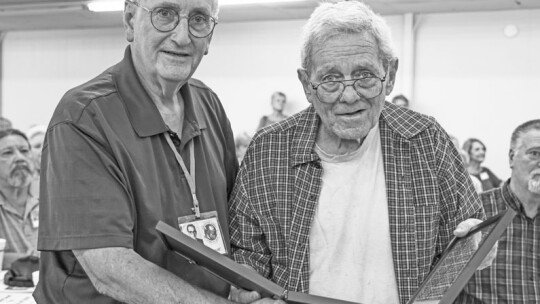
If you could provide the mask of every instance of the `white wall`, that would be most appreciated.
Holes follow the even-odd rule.
[[[540,87],[540,76],[534,73],[540,66],[540,58],[535,55],[540,53],[540,10],[419,15],[417,28],[415,97],[412,101],[412,108],[436,117],[445,128],[463,142],[469,136],[480,137],[488,147],[486,165],[502,178],[506,178],[508,174],[506,154],[510,132],[519,122],[540,117],[540,102],[535,89]],[[213,88],[221,98],[231,120],[235,134],[244,131],[253,132],[261,115],[270,112],[269,97],[274,90],[281,90],[289,96],[289,102],[286,111],[291,114],[308,106],[295,72],[299,65],[299,39],[304,20],[291,20],[220,24],[216,29],[209,55],[204,59],[195,76]],[[126,45],[122,28],[107,29],[17,32],[8,33],[4,41],[2,114],[14,122],[15,127],[25,130],[35,123],[47,123],[58,101],[65,91],[88,80],[121,59]],[[385,16],[393,32],[398,58],[403,54],[403,16]],[[503,35],[503,27],[510,23],[516,24],[521,31],[517,37],[510,39]],[[410,77],[399,71],[394,95],[402,92],[404,77]]]
[[[2,115],[12,120],[15,127],[25,131],[33,124],[47,124],[58,102],[65,92],[71,88],[87,81],[92,77],[96,76],[107,67],[122,59],[125,42],[122,29],[100,29],[96,30],[33,31],[29,32],[13,32],[6,35],[3,46],[3,78]]]
[[[426,15],[421,18],[417,38],[417,59],[415,89],[416,94],[413,107],[419,111],[436,117],[446,130],[456,136],[462,144],[468,137],[477,137],[485,143],[487,150],[485,165],[491,169],[502,179],[508,178],[510,173],[508,166],[508,151],[511,132],[521,123],[534,118],[540,118],[540,75],[537,71],[540,67],[540,10]],[[502,31],[507,24],[516,24],[520,32],[515,38],[507,38]]]
[[[261,115],[271,113],[270,96],[276,90],[282,91],[289,97],[286,112],[290,114],[296,113],[307,106],[296,71],[300,64],[300,40],[301,30],[305,20],[275,21],[232,23],[221,24],[216,28],[209,55],[204,58],[194,77],[201,79],[216,91],[225,107],[230,118],[235,133],[245,132],[254,133]],[[121,60],[126,44],[122,28],[108,29],[46,31],[18,32],[8,33],[4,42],[3,87],[3,115],[11,119],[16,127],[24,130],[36,123],[46,124],[58,101],[67,90],[90,79],[111,65]],[[395,32],[396,40],[396,51],[401,49],[401,16],[388,17],[388,22]]]

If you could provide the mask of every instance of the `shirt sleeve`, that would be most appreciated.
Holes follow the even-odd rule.
[[[441,217],[439,235],[437,243],[436,252],[441,253],[454,236],[453,232],[458,224],[467,219],[472,218],[485,219],[485,215],[479,197],[457,150],[451,141],[447,133],[436,123],[437,132],[435,133],[437,167],[440,198],[441,206],[440,205]]]
[[[85,128],[64,122],[51,127],[47,134],[43,150],[40,198],[40,226],[38,244],[38,250],[65,250],[116,247],[133,248],[133,240],[134,214],[132,204],[127,191],[126,181],[116,162],[106,141],[99,136],[98,128]]]
[[[269,278],[271,271],[270,263],[271,253],[266,243],[263,232],[256,214],[251,207],[249,196],[245,188],[249,186],[248,170],[245,161],[240,169],[229,204],[229,226],[231,237],[231,246],[232,256],[235,261],[241,264],[249,265],[265,277]],[[249,150],[245,157],[249,158]]]

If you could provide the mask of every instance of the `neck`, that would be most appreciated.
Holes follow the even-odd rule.
[[[155,73],[141,73],[135,66],[135,69],[140,80],[142,85],[152,100],[158,107],[162,106],[169,107],[173,107],[175,98],[181,87],[188,81],[177,82],[164,79],[160,77]]]
[[[480,163],[476,161],[471,160],[469,163],[468,168],[469,173],[474,174],[478,174],[480,170]]]
[[[317,136],[316,143],[319,147],[323,151],[328,154],[335,155],[343,155],[355,151],[359,149],[363,142],[364,138],[360,139],[346,139],[340,138],[334,134],[329,132],[324,125],[321,125]]]
[[[167,81],[154,75],[144,74],[137,72],[142,84],[149,96],[156,106],[159,111],[164,122],[171,130],[181,136],[184,113],[184,103],[178,93],[182,87],[187,81],[178,83],[178,82]]]
[[[0,185],[0,192],[4,197],[7,203],[10,205],[22,214],[24,211],[29,194],[28,193],[29,191],[28,186],[22,187],[14,187],[7,185]]]
[[[513,178],[510,181],[510,189],[519,200],[523,206],[526,216],[532,219],[535,218],[539,211],[540,207],[540,194],[532,193],[527,187],[523,187],[517,184],[517,179]]]

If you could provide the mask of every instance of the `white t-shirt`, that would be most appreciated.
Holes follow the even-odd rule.
[[[310,232],[310,264],[309,293],[322,296],[363,303],[378,304],[388,304],[399,303],[399,299],[393,262],[390,237],[385,179],[379,128],[377,124],[369,133],[359,149],[349,154],[341,156],[331,156],[316,148],[317,152],[321,158],[323,170],[321,193]]]

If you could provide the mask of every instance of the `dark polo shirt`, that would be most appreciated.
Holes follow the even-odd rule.
[[[132,248],[145,259],[171,271],[191,283],[219,294],[227,295],[229,286],[167,251],[154,228],[159,219],[177,227],[178,217],[192,214],[192,199],[186,179],[164,137],[168,129],[154,104],[142,86],[135,72],[129,46],[123,60],[92,80],[67,92],[55,110],[45,139],[42,156],[40,218],[38,248],[41,252],[40,281],[33,295],[38,303],[116,303],[118,302],[97,292],[71,250],[112,247]],[[225,243],[229,246],[227,201],[238,167],[235,155],[233,135],[222,105],[214,92],[199,81],[192,79],[179,90],[185,102],[185,115],[179,150],[184,160],[189,163],[188,141],[194,141],[197,191],[202,213],[217,210],[223,230]]]

